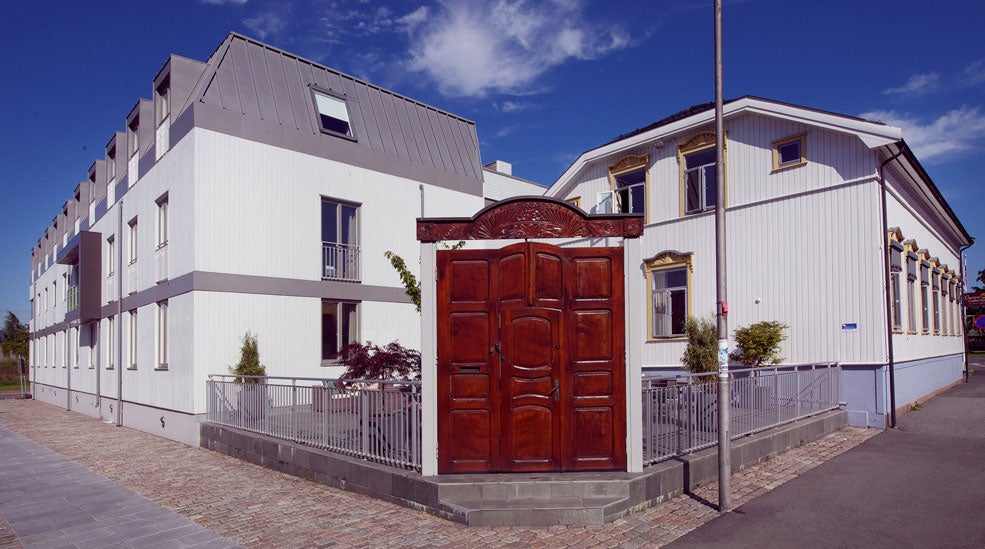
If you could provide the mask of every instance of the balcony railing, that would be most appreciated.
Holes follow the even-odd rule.
[[[360,249],[357,245],[323,242],[323,264],[322,279],[352,281],[356,282],[360,281]]]

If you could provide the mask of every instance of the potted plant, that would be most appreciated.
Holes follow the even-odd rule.
[[[260,362],[257,338],[247,330],[242,341],[240,360],[235,367],[230,368],[231,373],[237,376],[258,376],[256,377],[236,377],[235,382],[241,385],[238,397],[239,408],[244,417],[253,420],[258,420],[265,417],[268,403],[268,394],[265,377],[267,369]]]

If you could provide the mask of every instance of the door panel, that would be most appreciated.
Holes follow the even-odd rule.
[[[489,315],[493,290],[492,272],[487,250],[442,252],[437,255],[438,283],[437,321],[438,333],[438,407],[439,473],[498,471],[499,410],[498,405],[498,357],[490,348],[490,340],[497,335],[498,327]]]
[[[462,250],[438,252],[438,358],[439,472],[551,471],[625,469],[625,369],[622,249],[616,248],[562,248],[540,243],[520,243],[497,250]]]
[[[505,471],[555,471],[560,465],[559,454],[560,418],[558,402],[554,396],[555,381],[559,381],[560,359],[560,310],[527,307],[508,310],[503,313],[501,334],[502,358],[501,362],[503,423],[502,450],[502,463]]]

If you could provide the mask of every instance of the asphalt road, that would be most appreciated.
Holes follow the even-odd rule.
[[[985,520],[982,510],[985,499],[985,359],[973,359],[971,380],[925,403],[921,409],[908,412],[898,419],[898,428],[887,431],[741,507],[720,516],[675,541],[667,547],[985,547]]]

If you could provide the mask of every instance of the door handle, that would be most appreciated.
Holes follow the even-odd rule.
[[[554,379],[554,384],[553,388],[548,395],[549,396],[553,395],[553,397],[555,401],[559,401],[560,397],[559,392],[559,381],[558,379]]]

